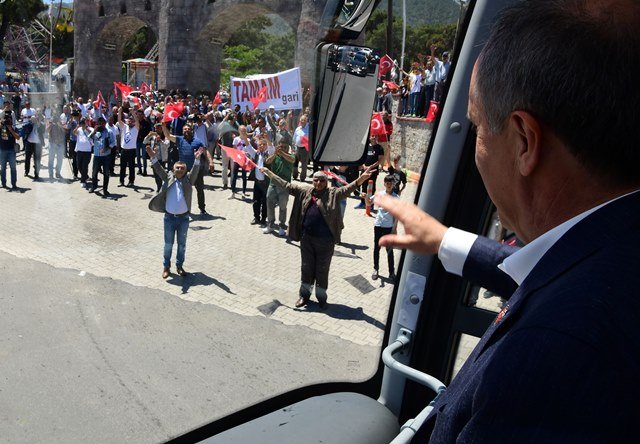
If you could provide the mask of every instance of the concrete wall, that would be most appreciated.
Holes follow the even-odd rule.
[[[393,115],[392,120],[394,127],[394,132],[391,141],[391,155],[402,154],[404,166],[411,171],[420,174],[424,163],[428,146],[432,132],[433,124],[425,122],[425,119],[411,118],[397,118],[397,106],[399,101],[394,99]]]

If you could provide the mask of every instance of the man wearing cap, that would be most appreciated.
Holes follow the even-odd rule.
[[[341,202],[368,179],[373,168],[368,167],[359,178],[345,186],[329,188],[327,175],[321,170],[313,174],[313,185],[303,184],[294,184],[284,180],[272,171],[266,168],[260,170],[270,179],[272,183],[294,196],[294,202],[289,222],[289,237],[295,241],[300,241],[301,261],[301,285],[299,291],[299,298],[295,304],[297,308],[303,307],[307,304],[315,284],[315,292],[320,308],[324,309],[327,305],[327,294],[329,269],[334,250],[334,245],[340,242],[340,237],[343,226],[341,210]]]

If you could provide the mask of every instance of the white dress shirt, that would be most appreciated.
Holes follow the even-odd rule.
[[[505,259],[498,267],[507,274],[520,286],[547,251],[565,234],[576,224],[597,210],[618,199],[640,191],[640,189],[613,199],[586,211],[570,219],[548,231]],[[461,276],[464,264],[471,248],[478,236],[468,232],[454,228],[449,228],[442,240],[438,253],[438,257],[447,271]]]

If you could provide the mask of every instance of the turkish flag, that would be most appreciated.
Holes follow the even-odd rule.
[[[399,89],[399,85],[392,81],[389,81],[383,80],[383,83],[389,90],[394,91]]]
[[[339,176],[328,170],[324,170],[323,172],[328,176],[342,184],[347,185],[348,185],[348,182],[343,179]]]
[[[133,90],[133,88],[126,84],[119,82],[114,82],[115,87],[119,90],[121,94],[123,99],[128,96]]]
[[[183,114],[184,108],[184,103],[180,102],[166,104],[164,110],[163,122],[169,122],[179,117]]]
[[[393,68],[394,64],[393,60],[387,54],[380,59],[379,66],[379,75],[380,77],[385,75]]]
[[[229,147],[219,144],[220,147],[225,151],[229,158],[230,158],[242,168],[246,171],[250,171],[253,168],[258,166],[250,159],[249,159],[243,151]]]
[[[381,113],[377,112],[378,113],[373,113],[371,120],[370,127],[370,136],[386,135],[386,129],[382,117]]]
[[[302,135],[299,140],[302,145],[308,152],[310,151],[309,144],[309,140],[307,135]]]
[[[144,82],[142,82],[140,86],[140,91],[144,94],[151,91],[151,89],[149,85]]]
[[[138,107],[139,108],[142,106],[139,98],[135,96],[129,95],[128,98],[130,101],[134,103],[134,105]]]
[[[259,104],[267,101],[267,87],[263,86],[258,92],[257,96],[250,99],[253,105],[255,111],[256,108],[257,109]]]
[[[219,90],[216,94],[212,103],[213,106],[220,105],[222,102],[221,96]]]
[[[106,102],[102,95],[101,91],[99,91],[97,97],[97,98],[93,103],[94,107],[98,109],[101,109],[102,106],[106,106]]]
[[[426,123],[430,123],[434,122],[436,118],[439,111],[439,102],[433,101],[434,100],[430,101],[429,110],[426,119]]]

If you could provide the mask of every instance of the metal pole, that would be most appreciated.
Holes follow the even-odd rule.
[[[388,13],[387,22],[387,44],[386,46],[387,54],[393,59],[393,18],[393,0],[387,0],[387,15]]]
[[[53,31],[53,16],[52,14],[53,0],[51,0],[52,2],[50,5],[49,13],[50,25],[50,32],[49,65],[49,86],[48,91],[51,92],[52,88],[52,53]]]
[[[399,81],[402,82],[403,76],[404,59],[405,55],[406,31],[406,0],[402,0],[402,18],[403,22],[402,29],[402,40],[401,55],[400,68],[399,77]]]

